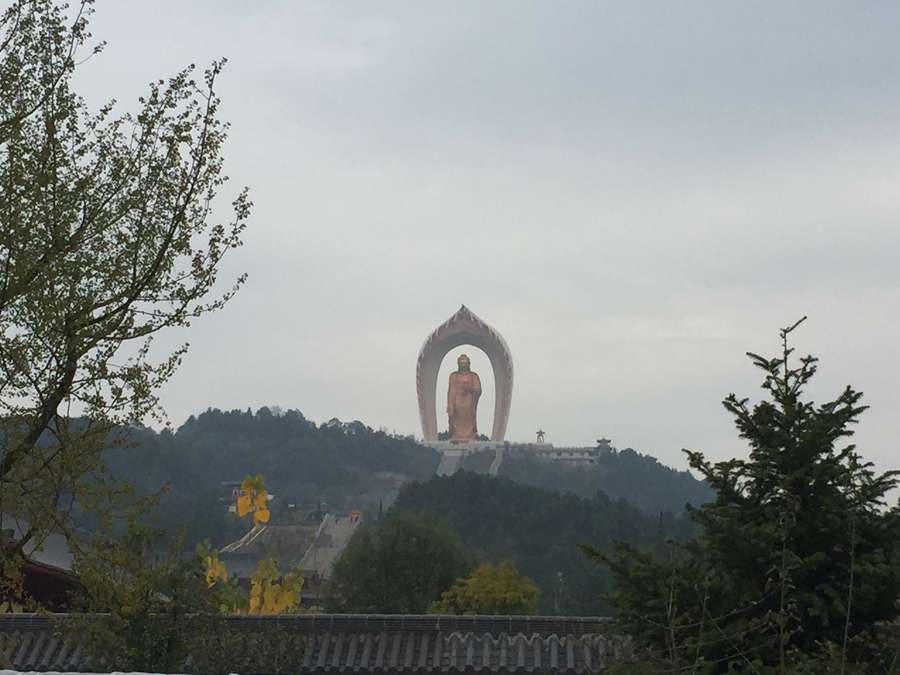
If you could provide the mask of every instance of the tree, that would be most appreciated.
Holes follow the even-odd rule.
[[[519,573],[512,561],[506,560],[495,566],[490,563],[485,563],[476,568],[468,577],[456,580],[452,587],[443,593],[440,599],[432,604],[428,611],[435,614],[468,614],[521,615],[534,614],[537,610],[540,593],[533,580]]]
[[[111,431],[160,412],[155,392],[182,361],[187,344],[167,355],[151,355],[151,338],[166,328],[189,325],[192,319],[221,307],[241,285],[243,276],[221,294],[213,295],[222,257],[237,247],[252,206],[245,189],[236,195],[228,223],[211,223],[216,194],[224,183],[222,150],[228,126],[219,119],[215,83],[225,61],[214,62],[197,82],[192,65],[167,80],[152,82],[135,112],[115,116],[115,100],[92,113],[70,85],[85,50],[96,56],[103,44],[87,48],[92,0],[82,0],[69,22],[66,9],[49,0],[16,0],[0,16],[0,511],[14,510],[29,519],[31,528],[17,544],[20,548],[49,528],[67,530],[67,516],[74,503],[97,509],[110,487],[100,480],[102,448],[126,439],[110,437]]]
[[[686,503],[698,505],[710,500],[713,495],[707,484],[696,479],[687,471],[677,471],[663,465],[652,456],[641,454],[630,448],[618,450],[601,451],[595,459],[596,463],[585,466],[567,466],[562,462],[548,462],[541,452],[527,449],[505,456],[497,475],[508,478],[518,483],[590,497],[600,490],[612,499],[623,498],[648,513],[658,513],[664,510],[681,515]]]
[[[133,483],[139,492],[153,492],[166,482],[169,488],[162,496],[152,515],[154,524],[172,531],[184,526],[187,540],[192,544],[206,538],[219,547],[241,536],[246,529],[238,518],[222,509],[219,499],[222,481],[232,481],[249,473],[265,473],[268,490],[281,496],[272,506],[272,517],[296,518],[300,510],[326,502],[332,509],[348,511],[357,506],[375,514],[379,498],[395,489],[398,476],[405,481],[430,478],[438,464],[441,455],[410,440],[367,429],[351,433],[349,423],[336,430],[308,421],[297,410],[289,410],[282,416],[249,415],[242,411],[209,410],[188,420],[176,431],[135,430],[132,434],[137,447],[116,449],[104,455],[111,472],[117,481]],[[287,506],[291,502],[301,507],[287,514]]]
[[[230,672],[235,669],[247,672],[293,673],[302,656],[305,643],[289,631],[274,625],[236,625],[215,611],[220,594],[209,591],[202,557],[185,557],[180,540],[166,547],[159,533],[131,524],[124,536],[95,535],[95,544],[78,553],[76,567],[84,587],[79,608],[87,613],[64,615],[59,627],[63,634],[74,638],[84,647],[84,659],[98,670],[158,672]]]
[[[250,580],[249,594],[244,593],[236,578],[230,577],[225,565],[218,557],[218,553],[205,541],[197,545],[197,556],[203,561],[207,586],[211,589],[215,588],[218,609],[225,613],[278,614],[288,613],[297,609],[304,580],[301,568],[295,569],[284,575],[279,571],[277,560],[271,556],[258,561],[256,571]],[[264,476],[259,473],[255,476],[249,475],[244,478],[236,502],[238,517],[251,515],[254,528],[247,534],[254,534],[260,531],[269,520],[268,497]]]
[[[241,489],[236,502],[237,516],[242,517],[251,513],[254,526],[268,522],[270,517],[270,511],[268,507],[268,492],[265,487],[264,478],[261,474],[254,476],[246,476],[241,483]]]
[[[211,596],[206,590],[200,558],[184,558],[179,551],[180,545],[176,542],[166,550],[159,533],[131,524],[123,535],[114,537],[96,533],[91,546],[78,550],[75,567],[84,589],[74,606],[87,614],[75,615],[63,623],[62,630],[80,635],[92,659],[129,671],[172,671],[183,665],[190,651],[190,635],[196,631],[195,617],[212,611]],[[99,618],[86,613],[100,613]]]
[[[508,479],[460,471],[451,476],[436,476],[425,482],[404,484],[389,514],[408,513],[428,514],[446,523],[481,560],[512,560],[523,574],[533,579],[541,592],[539,613],[595,615],[611,612],[608,602],[598,606],[598,599],[613,583],[608,570],[579,555],[579,545],[590,541],[605,547],[617,538],[639,546],[653,546],[666,537],[685,538],[695,533],[692,523],[671,514],[648,515],[624,500],[612,500],[600,491],[590,499],[516,483]]]
[[[701,530],[699,539],[682,547],[672,544],[669,557],[661,560],[621,544],[611,552],[590,551],[611,566],[618,586],[614,598],[624,625],[654,647],[663,650],[669,665],[676,668],[692,662],[718,662],[719,673],[731,662],[762,668],[766,664],[783,669],[796,654],[810,654],[829,643],[844,651],[896,615],[895,602],[900,595],[900,521],[897,507],[886,509],[886,494],[897,485],[897,472],[876,473],[847,440],[865,407],[861,402],[862,394],[848,386],[836,399],[819,405],[803,399],[804,389],[816,372],[817,360],[810,355],[793,361],[787,338],[799,323],[781,331],[782,353],[774,359],[748,353],[754,365],[763,370],[768,398],[751,407],[747,399],[731,394],[723,401],[741,436],[750,445],[749,459],[711,463],[700,452],[687,452],[691,467],[700,472],[716,493],[716,500],[689,511]]]
[[[94,533],[92,545],[77,550],[76,570],[84,587],[77,602],[88,615],[77,615],[63,622],[62,630],[80,636],[95,664],[126,670],[160,671],[183,670],[189,662],[198,672],[219,672],[239,665],[246,670],[261,669],[273,672],[284,672],[302,656],[303,645],[284,631],[268,627],[263,631],[243,631],[225,621],[221,614],[281,614],[297,610],[304,578],[299,568],[281,576],[274,558],[260,560],[248,593],[229,574],[215,551],[205,543],[197,545],[197,556],[185,556],[182,534],[165,550],[162,533],[138,525],[129,519],[127,531],[119,535]],[[245,477],[238,498],[241,516],[251,516],[254,528],[261,527],[259,513],[268,521],[267,492],[263,475]]]
[[[358,529],[335,564],[328,586],[325,605],[326,611],[340,611],[374,613],[424,613],[432,602],[458,578],[468,573],[472,567],[470,557],[457,536],[445,527],[428,518],[403,514],[372,524],[365,524]]]

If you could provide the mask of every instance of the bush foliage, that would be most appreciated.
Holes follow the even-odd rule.
[[[434,614],[519,615],[534,614],[537,610],[540,593],[533,580],[520,574],[512,562],[507,560],[495,566],[490,563],[482,563],[467,577],[459,579],[430,606],[428,612]]]

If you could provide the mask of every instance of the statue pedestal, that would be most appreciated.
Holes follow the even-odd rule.
[[[481,451],[495,451],[496,457],[489,473],[495,476],[503,455],[503,450],[507,447],[508,443],[504,441],[473,441],[462,443],[455,443],[448,441],[425,442],[426,446],[441,452],[441,460],[435,475],[444,476],[454,474],[460,467],[463,458],[470,453]]]
[[[459,450],[466,454],[474,451],[495,449],[505,447],[508,443],[504,441],[472,441],[460,443],[456,443],[448,441],[436,441],[432,442],[424,442],[426,446],[442,452]]]

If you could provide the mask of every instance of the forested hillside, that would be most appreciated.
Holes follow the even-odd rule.
[[[343,511],[359,507],[371,517],[392,503],[403,483],[430,479],[439,463],[439,454],[407,437],[401,437],[374,430],[360,422],[344,423],[335,419],[320,425],[306,419],[299,411],[262,408],[256,412],[211,410],[190,418],[176,431],[155,432],[144,428],[130,430],[131,446],[106,453],[114,476],[133,482],[142,493],[167,488],[151,520],[169,530],[186,527],[188,544],[207,537],[217,545],[239,536],[244,526],[227,513],[221,499],[229,492],[221,483],[239,480],[249,474],[263,474],[273,496],[273,523],[298,518],[303,511],[324,502],[329,509]],[[507,453],[499,474],[519,483],[598,500],[623,498],[655,518],[660,511],[681,512],[685,502],[701,503],[709,496],[708,488],[687,473],[675,471],[659,464],[655,459],[627,450],[601,455],[596,466],[571,468],[539,458],[533,451],[523,450]],[[493,459],[493,450],[488,455],[467,457],[464,468],[484,473]]]
[[[682,512],[687,502],[697,506],[711,499],[713,494],[707,484],[699,481],[686,471],[678,471],[663,465],[656,458],[628,449],[601,452],[595,465],[571,467],[540,458],[536,451],[526,450],[507,453],[497,475],[509,478],[519,483],[572,493],[589,498],[600,490],[613,499],[621,497],[651,513],[662,511]]]
[[[616,538],[651,550],[668,537],[687,537],[693,529],[690,523],[669,513],[649,515],[623,499],[612,499],[601,493],[586,498],[519,484],[508,479],[485,476],[462,471],[451,477],[438,477],[404,486],[388,517],[404,513],[428,514],[448,524],[479,559],[496,562],[505,559],[512,559],[522,573],[534,579],[541,590],[540,613],[607,614],[611,609],[600,596],[611,589],[608,569],[587,559],[579,549],[579,544],[590,544],[605,549]]]
[[[317,426],[296,410],[274,413],[266,407],[256,412],[210,410],[190,419],[174,432],[136,429],[132,432],[132,447],[109,451],[106,455],[114,476],[132,481],[140,491],[153,491],[169,485],[152,520],[168,529],[186,526],[188,543],[206,537],[219,544],[246,528],[228,515],[219,499],[227,493],[220,484],[224,481],[238,481],[248,474],[264,474],[269,492],[277,497],[273,504],[273,520],[286,519],[289,503],[299,509],[324,502],[332,509],[345,510],[358,507],[375,514],[382,500],[390,502],[403,482],[431,477],[440,461],[437,453],[408,439],[373,430],[359,422],[343,423],[336,419]]]

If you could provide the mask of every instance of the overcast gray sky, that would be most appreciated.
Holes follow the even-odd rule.
[[[871,406],[858,430],[859,446],[882,468],[900,468],[896,447],[900,432],[898,362],[900,335],[900,42],[900,3],[892,2],[471,2],[99,1],[93,34],[110,45],[82,68],[78,83],[92,105],[114,96],[128,110],[150,80],[226,55],[231,60],[221,80],[222,113],[234,125],[225,154],[233,184],[221,196],[225,205],[241,185],[249,184],[256,207],[243,247],[228,261],[226,273],[249,272],[248,284],[223,312],[197,322],[185,335],[193,349],[162,395],[173,425],[206,408],[293,407],[318,422],[337,416],[420,436],[414,381],[416,355],[426,335],[465,303],[506,337],[517,369],[508,438],[527,442],[539,426],[553,443],[587,445],[602,435],[683,468],[682,447],[698,449],[717,459],[746,453],[719,401],[730,391],[758,398],[760,378],[743,353],[775,353],[779,328],[809,314],[795,345],[822,358],[813,397],[822,401],[852,382]],[[470,350],[475,368],[492,391],[486,358]],[[489,430],[492,402],[485,399],[478,420]]]

